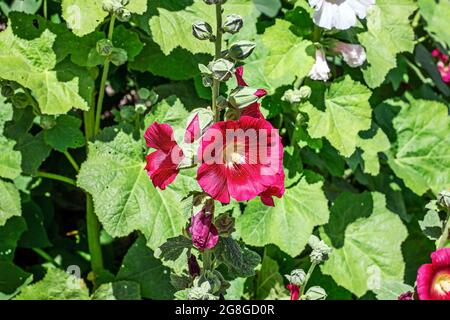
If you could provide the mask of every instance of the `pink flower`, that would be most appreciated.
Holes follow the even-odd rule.
[[[264,117],[260,111],[260,102],[256,102],[248,106],[243,110],[241,112],[241,116],[248,116],[261,119],[264,119]],[[241,66],[237,68],[236,67],[235,75],[237,82],[238,86],[244,87],[248,87],[247,83],[246,82],[243,78],[244,68],[245,67]],[[257,89],[255,93],[256,98],[261,98],[267,95],[267,91],[263,89]]]
[[[360,45],[350,44],[337,41],[333,49],[337,53],[341,54],[344,60],[349,66],[353,68],[362,66],[366,60],[366,53],[364,48]]]
[[[191,225],[189,229],[190,234],[191,232],[193,245],[197,248],[202,251],[206,249],[214,248],[218,241],[219,237],[217,229],[212,222],[213,218],[213,213],[209,212],[205,212],[208,211],[204,209],[192,217]]]
[[[440,74],[443,82],[448,83],[450,83],[450,65],[445,65],[443,61],[439,61],[437,64],[437,67]]]
[[[416,282],[418,295],[420,300],[450,300],[450,248],[444,248],[436,251],[431,254],[432,263],[423,265],[419,268]]]
[[[155,187],[158,187],[163,190],[171,183],[174,181],[179,171],[178,166],[183,158],[183,153],[181,149],[173,139],[173,130],[170,125],[155,122],[145,131],[145,139],[148,147],[156,149],[157,150],[147,155],[146,159],[147,163],[145,169],[150,177]]]
[[[297,300],[299,299],[300,287],[294,284],[290,283],[285,287],[290,291],[290,300]]]
[[[284,177],[282,165],[283,157],[283,148],[278,131],[266,120],[244,116],[237,120],[232,120],[219,122],[210,127],[202,138],[198,154],[201,164],[197,173],[197,180],[202,189],[213,198],[223,203],[230,203],[230,196],[238,201],[248,201],[260,195],[266,205],[274,205],[271,196],[281,197],[284,192]]]
[[[201,134],[201,131],[199,118],[198,113],[197,113],[192,120],[188,126],[185,133],[184,140],[185,143],[192,143],[196,140],[200,138]]]
[[[201,272],[200,267],[195,256],[192,254],[191,253],[188,259],[188,271],[192,278],[194,278],[200,275]]]

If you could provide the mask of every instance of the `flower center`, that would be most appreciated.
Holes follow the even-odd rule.
[[[435,292],[440,295],[445,295],[450,293],[450,270],[442,270],[437,273],[434,278],[433,281],[432,287]]]
[[[226,146],[224,152],[224,162],[227,167],[231,167],[237,164],[241,164],[245,163],[245,161],[244,148],[235,143],[233,143]]]

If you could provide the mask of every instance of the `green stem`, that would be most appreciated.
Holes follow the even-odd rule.
[[[77,173],[78,171],[79,173],[80,168],[78,164],[68,151],[67,151],[63,152],[63,153],[71,164]]]
[[[32,250],[48,262],[55,266],[55,267],[59,268],[60,266],[52,257],[43,250],[39,248],[32,248]]]
[[[47,4],[47,0],[44,0],[43,3],[43,14],[45,19],[47,20],[48,19],[47,6],[48,8]]]
[[[312,34],[313,42],[315,43],[319,42],[321,38],[322,32],[321,28],[316,25],[314,25],[313,36]]]
[[[101,245],[100,240],[100,224],[94,210],[93,202],[91,194],[86,194],[86,212],[87,228],[88,244],[89,250],[91,257],[91,267],[95,275],[97,275],[101,273],[103,269],[103,261]]]
[[[77,185],[75,180],[67,177],[52,173],[42,172],[38,172],[37,175],[38,177],[50,179],[66,183],[72,185],[76,187]]]
[[[314,270],[317,265],[316,263],[312,263],[307,273],[303,286],[301,286],[299,295],[300,299],[302,297],[304,293],[309,280]]]
[[[216,20],[217,24],[215,44],[215,54],[214,59],[216,60],[221,57],[222,45],[222,8],[221,4],[216,4]],[[213,80],[212,95],[212,110],[214,114],[215,120],[216,122],[220,120],[220,113],[218,109],[217,103],[217,99],[220,94],[220,81],[215,79]]]
[[[445,221],[443,232],[441,236],[438,241],[437,248],[437,250],[443,248],[448,240],[450,227],[450,209],[448,209],[446,223]]]
[[[100,125],[102,110],[103,103],[105,92],[106,81],[107,81],[110,63],[110,59],[108,56],[105,60],[102,74],[97,103],[95,120],[94,135],[98,133],[100,129]],[[112,15],[109,26],[108,35],[108,40],[112,40],[116,16]]]
[[[203,253],[202,252],[203,260],[203,267],[204,271],[213,269],[212,268],[212,254],[211,250],[205,249]]]

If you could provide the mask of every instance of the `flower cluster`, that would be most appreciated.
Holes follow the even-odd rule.
[[[437,48],[432,51],[432,56],[437,59],[437,63],[436,64],[441,77],[442,81],[448,84],[450,84],[450,65],[449,56],[446,54],[442,52]]]

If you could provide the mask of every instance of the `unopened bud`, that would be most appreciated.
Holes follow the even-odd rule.
[[[287,275],[285,276],[289,282],[299,287],[301,287],[305,282],[306,278],[306,274],[304,270],[302,269],[296,269],[292,271],[290,275]]]
[[[440,192],[438,196],[438,203],[442,206],[448,208],[450,208],[450,190],[444,190]]]
[[[311,88],[307,86],[303,86],[299,89],[290,89],[285,92],[282,98],[282,101],[284,101],[288,102],[292,104],[296,103],[300,103],[303,100],[308,100],[311,94]]]
[[[332,251],[332,249],[321,240],[317,237],[313,235],[312,234],[308,242],[309,246],[313,249],[310,255],[311,262],[313,263],[318,264],[327,260]]]
[[[234,64],[228,60],[224,59],[213,60],[209,65],[209,69],[211,72],[214,79],[224,82],[230,79],[233,74],[233,72]]]
[[[239,86],[230,93],[229,100],[230,105],[237,109],[243,109],[259,100],[259,98],[256,93],[258,92],[258,89],[256,89],[249,87],[245,87]]]
[[[108,56],[110,56],[114,48],[113,43],[108,39],[100,39],[96,44],[96,49],[98,54],[105,57]]]
[[[318,286],[314,286],[314,287],[309,288],[304,297],[305,300],[325,300],[327,296],[327,294],[324,289]]]
[[[195,37],[200,40],[210,40],[214,38],[213,31],[211,25],[204,21],[196,21],[192,26],[192,32]]]
[[[118,10],[122,7],[122,3],[120,1],[116,0],[103,0],[102,5],[102,9],[107,12],[111,14],[115,13]]]
[[[47,130],[53,128],[56,124],[56,119],[54,116],[50,115],[41,115],[39,120],[39,124],[42,128]]]
[[[243,60],[249,57],[252,53],[256,47],[256,45],[254,42],[243,40],[241,40],[231,45],[227,53],[229,57],[235,60]]]
[[[131,12],[127,9],[122,7],[116,11],[117,17],[118,20],[122,22],[127,22],[129,21],[131,17]]]
[[[231,34],[234,34],[240,31],[240,30],[243,26],[243,18],[239,15],[235,14],[231,14],[227,16],[226,15],[225,21],[222,28],[224,32],[227,32]]]

